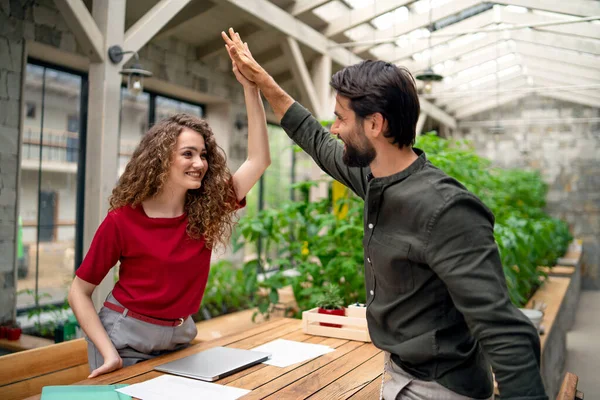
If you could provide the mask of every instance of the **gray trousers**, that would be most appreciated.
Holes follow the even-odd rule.
[[[448,389],[435,381],[426,381],[420,380],[403,370],[390,359],[390,355],[387,351],[385,354],[385,365],[384,369],[388,378],[383,385],[383,399],[388,400],[429,400],[433,399],[438,400],[474,400],[474,399],[458,394]],[[488,400],[492,400],[494,395]]]
[[[181,326],[173,327],[156,325],[125,316],[125,312],[121,313],[102,307],[99,313],[100,320],[109,337],[122,359],[124,367],[132,365],[138,362],[154,358],[163,354],[187,347],[197,334],[197,327],[190,316]],[[104,361],[102,355],[86,335],[88,346],[88,361],[91,371],[103,365]],[[122,306],[110,293],[106,301]]]

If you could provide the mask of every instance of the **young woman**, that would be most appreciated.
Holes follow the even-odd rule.
[[[139,144],[111,196],[109,212],[97,231],[87,254],[74,279],[68,297],[71,307],[87,337],[90,378],[187,346],[198,332],[190,315],[199,309],[209,273],[212,247],[226,244],[234,223],[234,211],[244,205],[246,195],[270,164],[265,112],[258,89],[241,75],[234,63],[233,70],[236,78],[243,85],[248,116],[248,157],[233,176],[229,172],[223,150],[216,144],[214,134],[204,120],[189,115],[179,114],[161,121],[149,130]],[[117,261],[121,261],[119,279],[100,312],[96,314],[91,296],[94,290]]]

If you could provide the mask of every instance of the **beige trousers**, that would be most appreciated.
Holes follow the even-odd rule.
[[[396,365],[390,358],[390,354],[385,352],[385,365],[384,369],[387,380],[383,383],[382,398],[387,400],[475,400],[473,399],[456,393],[448,389],[435,381],[425,381],[417,379]],[[493,396],[489,400],[493,400]]]
[[[121,313],[102,307],[99,313],[99,317],[108,335],[123,361],[123,366],[129,366],[145,360],[151,359],[163,354],[187,347],[197,334],[197,327],[190,316],[181,326],[172,327],[156,325],[125,316],[125,312]],[[88,345],[88,361],[91,371],[102,365],[104,361],[102,356],[94,344],[86,337]],[[106,300],[112,303],[122,306],[110,293]]]

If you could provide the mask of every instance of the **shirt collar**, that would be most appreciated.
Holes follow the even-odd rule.
[[[403,179],[418,171],[424,166],[427,161],[426,155],[424,151],[417,148],[413,148],[413,151],[419,156],[410,166],[403,170],[397,173],[385,177],[375,178],[370,171],[366,176],[367,182],[386,184],[394,183]]]

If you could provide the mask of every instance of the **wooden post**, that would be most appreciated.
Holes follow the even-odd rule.
[[[314,87],[318,101],[319,109],[316,116],[321,120],[329,120],[333,115],[333,106],[331,103],[331,90],[329,84],[332,72],[332,59],[327,55],[319,55],[313,62],[311,74]]]
[[[96,230],[108,212],[108,198],[117,181],[118,167],[120,98],[121,78],[119,71],[120,66],[113,63],[105,56],[103,62],[91,62],[89,72],[89,95],[87,129],[84,218],[84,255],[88,250]],[[111,45],[123,45],[125,21],[125,0],[94,1],[92,14],[104,38],[103,51],[105,55]],[[110,272],[93,293],[93,300],[98,311],[105,298],[114,286],[114,276]]]
[[[315,117],[322,121],[332,119],[333,113],[333,104],[331,104],[331,90],[329,84],[331,78],[332,64],[332,59],[327,55],[321,55],[316,58],[312,65],[311,78],[317,100],[316,102],[318,107],[315,111]],[[327,197],[328,193],[328,187],[327,182],[322,182],[319,186],[311,189],[311,199],[314,200],[321,198]],[[325,173],[314,163],[312,164],[311,175],[312,179],[318,179]]]

